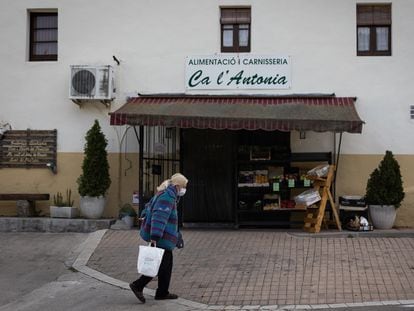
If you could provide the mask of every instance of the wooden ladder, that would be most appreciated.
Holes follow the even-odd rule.
[[[335,205],[330,189],[334,178],[335,166],[330,164],[328,173],[326,178],[310,176],[306,177],[313,180],[313,186],[315,190],[319,191],[321,196],[321,200],[317,203],[308,207],[307,208],[305,217],[304,222],[304,230],[308,232],[315,233],[320,232],[322,223],[323,221],[327,226],[327,223],[324,218],[325,216],[325,210],[328,200],[329,200],[333,212],[335,223],[339,231],[341,231],[341,224],[339,218],[338,212]]]

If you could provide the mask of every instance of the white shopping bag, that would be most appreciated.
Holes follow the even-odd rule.
[[[139,250],[137,264],[137,269],[139,273],[146,276],[153,277],[157,276],[160,265],[163,257],[164,249],[159,248],[150,246],[146,246],[140,245]]]

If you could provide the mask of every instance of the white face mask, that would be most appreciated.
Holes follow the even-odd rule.
[[[178,193],[178,196],[184,196],[186,192],[186,188],[181,188]]]

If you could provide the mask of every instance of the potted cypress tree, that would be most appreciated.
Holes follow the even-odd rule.
[[[85,137],[86,143],[85,142],[84,153],[85,155],[82,166],[82,175],[77,179],[78,187],[78,191],[80,195],[80,211],[82,216],[94,219],[101,218],[103,214],[106,202],[105,195],[111,183],[109,172],[109,167],[106,148],[107,146],[107,141],[104,134],[102,132],[98,120],[95,120],[94,125],[90,128]]]
[[[401,177],[400,167],[397,161],[394,157],[391,151],[386,151],[386,153],[379,165],[371,174],[367,182],[366,191],[366,201],[369,207],[370,216],[374,226],[379,229],[392,229],[396,216],[396,210],[400,205],[405,195],[403,188],[402,175]]]

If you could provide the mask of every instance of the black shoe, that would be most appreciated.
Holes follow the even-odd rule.
[[[175,294],[170,293],[164,296],[155,296],[155,300],[173,299],[177,299],[179,297]]]
[[[130,282],[129,286],[137,298],[143,303],[147,302],[146,301],[144,296],[143,295],[143,291],[138,288],[135,284],[131,283]]]

